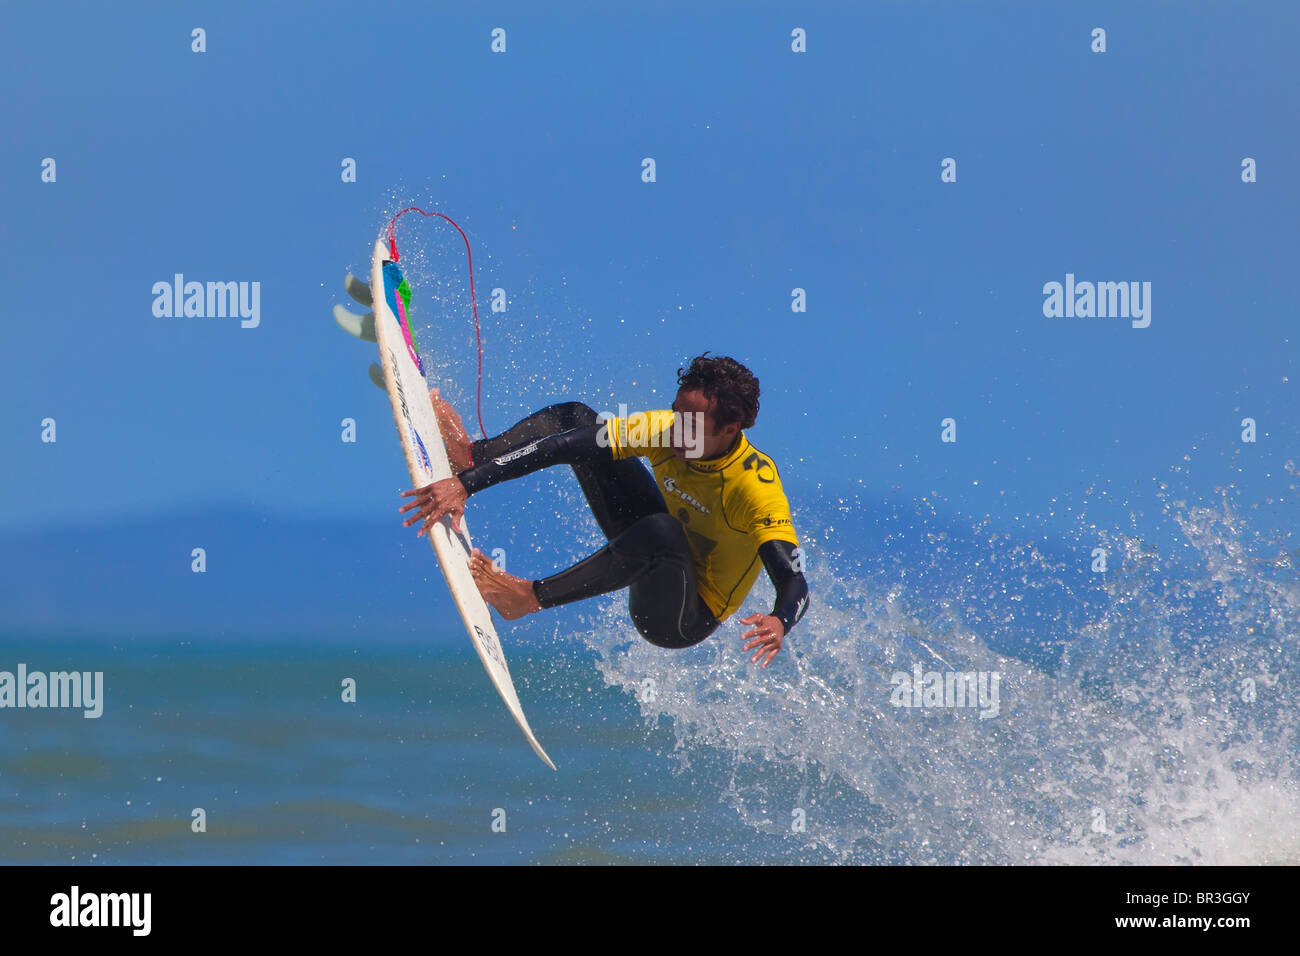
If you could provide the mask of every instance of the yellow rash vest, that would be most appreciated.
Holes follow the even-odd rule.
[[[672,410],[658,410],[605,419],[605,437],[615,460],[646,456],[669,510],[684,526],[694,560],[699,592],[718,621],[725,620],[742,605],[763,565],[758,553],[759,545],[774,539],[799,544],[776,464],[752,445],[742,431],[731,451],[716,459],[679,459],[672,450],[669,431],[675,419]]]

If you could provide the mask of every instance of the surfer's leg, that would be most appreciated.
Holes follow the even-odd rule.
[[[430,389],[429,395],[438,423],[453,474],[457,474],[471,467],[472,463],[470,454],[471,442],[461,417],[435,387]]]
[[[611,461],[577,463],[571,466],[592,512],[605,537],[611,541],[648,516],[667,513],[667,506],[651,472],[636,459],[627,459],[620,461]]]
[[[533,589],[542,608],[553,607],[629,587],[629,611],[634,624],[645,639],[664,648],[684,648],[703,641],[719,624],[697,593],[696,576],[692,557],[682,524],[664,511],[640,519],[596,553],[565,571],[533,583]]]
[[[666,505],[651,473],[636,459],[614,461],[612,457],[607,460],[569,462],[593,514],[605,537],[611,540],[626,531],[637,521],[649,515],[667,511]],[[597,422],[597,414],[584,402],[567,402],[549,406],[527,417],[500,435],[472,443],[472,455],[475,463],[505,455],[543,437],[593,425]]]

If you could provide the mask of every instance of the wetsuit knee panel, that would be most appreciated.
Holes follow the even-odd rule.
[[[649,515],[640,519],[614,543],[633,544],[637,550],[650,557],[675,553],[681,553],[689,557],[689,550],[681,546],[685,544],[685,532],[678,520],[666,511]]]
[[[675,650],[691,647],[705,640],[718,626],[718,622],[702,608],[702,602],[696,600],[701,609],[691,616],[688,621],[683,621],[679,610],[667,606],[666,602],[671,600],[671,595],[662,595],[658,602],[638,606],[639,602],[633,601],[629,603],[630,616],[636,629],[643,639],[658,647]]]

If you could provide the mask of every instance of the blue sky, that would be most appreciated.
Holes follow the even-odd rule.
[[[1193,456],[1198,489],[1231,477],[1251,501],[1286,488],[1285,461],[1298,457],[1296,227],[1300,214],[1295,4],[991,3],[557,5],[404,3],[33,5],[8,10],[0,48],[0,250],[12,309],[0,391],[0,530],[83,523],[221,502],[300,517],[395,520],[405,479],[387,406],[364,372],[373,355],[330,320],[346,270],[366,274],[372,240],[396,208],[417,204],[455,217],[473,242],[485,345],[484,418],[491,432],[552,401],[582,398],[597,409],[668,406],[677,366],[704,349],[744,360],[763,381],[762,414],[750,435],[802,495],[856,484],[865,496],[934,494],[973,514],[1046,515],[1060,496],[1088,499],[1105,520],[1148,505],[1132,496]],[[423,331],[445,390],[472,408],[472,328],[459,238],[445,224],[407,216],[398,227]],[[1042,286],[1070,273],[1080,280],[1151,282],[1152,323],[1143,330],[1119,318],[1045,319]],[[191,280],[260,282],[262,322],[153,316],[151,287],[179,272]],[[1257,419],[1259,443],[1242,446],[1239,422]],[[505,288],[508,311],[488,312],[486,292]],[[957,445],[939,442],[941,419],[957,419]],[[340,442],[342,419],[358,421],[358,443]],[[1257,160],[1258,183],[1241,182],[1242,158]],[[192,28],[206,29],[207,53],[190,52]],[[339,181],[344,157],[357,160],[358,182]],[[40,443],[44,418],[57,420],[57,444]],[[806,28],[808,53],[790,51],[794,27]],[[1089,51],[1093,28],[1106,29],[1107,53]],[[807,290],[807,313],[790,312],[793,288]],[[490,52],[492,28],[506,29],[507,52]],[[56,159],[57,183],[40,182],[43,158]],[[642,158],[656,159],[657,183],[641,182]],[[944,158],[956,159],[957,182],[939,181]],[[1117,488],[1109,504],[1087,489]]]

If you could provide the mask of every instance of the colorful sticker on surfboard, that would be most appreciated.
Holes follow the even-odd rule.
[[[407,309],[411,298],[411,287],[404,277],[397,263],[386,260],[383,264],[383,272],[385,283],[385,297],[387,305],[398,320],[408,352],[422,378],[425,374],[409,324]]]
[[[432,474],[432,465],[429,455],[421,438],[414,425],[408,422],[408,426],[415,445],[418,450],[420,463],[426,477]]]

